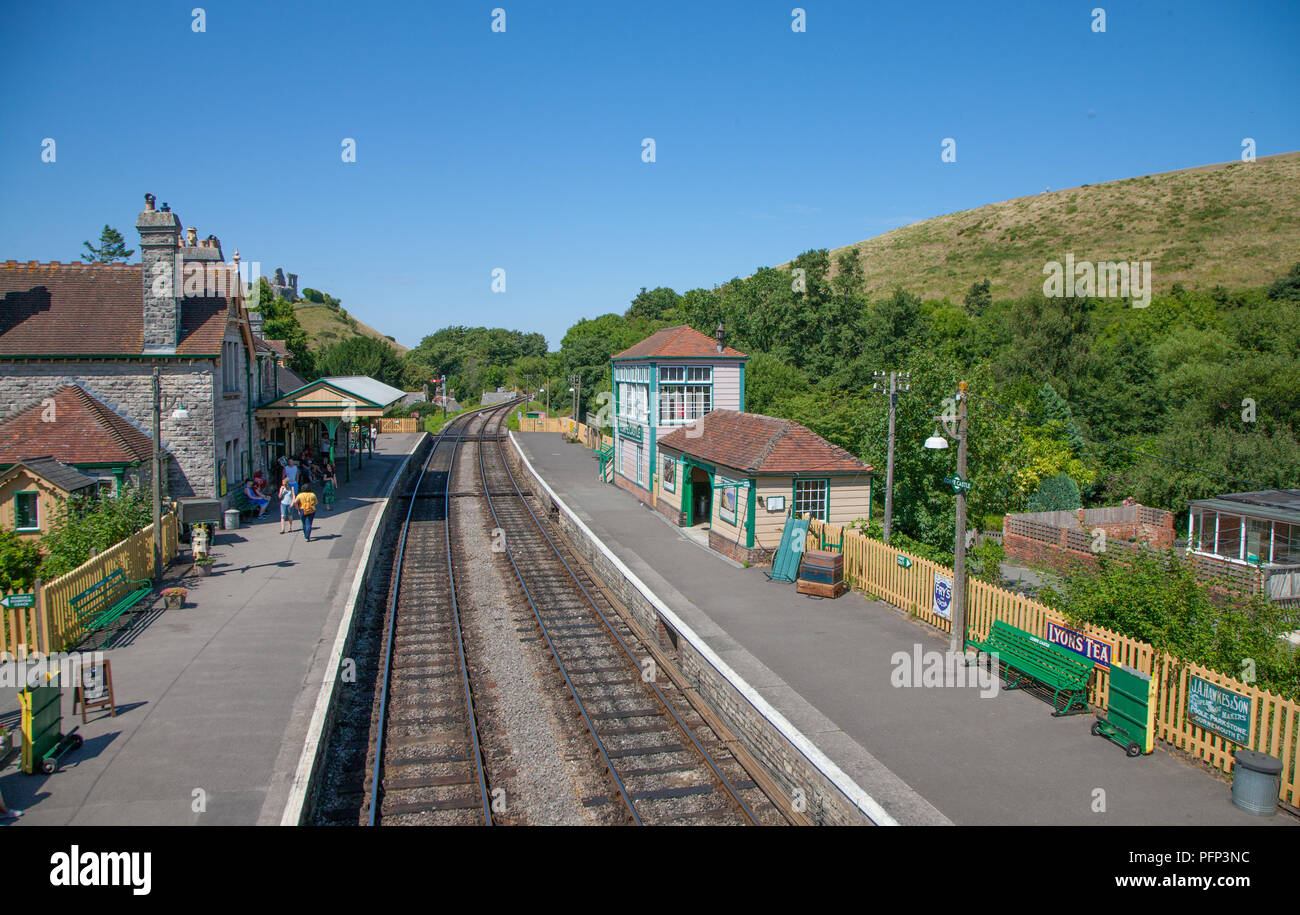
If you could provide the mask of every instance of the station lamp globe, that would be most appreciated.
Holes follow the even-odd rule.
[[[948,448],[948,442],[940,433],[937,425],[934,434],[925,440],[924,447],[931,450],[943,450]]]

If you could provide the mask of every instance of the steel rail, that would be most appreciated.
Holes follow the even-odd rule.
[[[552,539],[544,528],[524,496],[515,478],[505,454],[503,440],[498,439],[497,444],[498,455],[518,499],[527,511],[535,526],[562,564],[590,607],[599,617],[607,630],[613,637],[631,662],[639,667],[640,661],[629,647],[606,615],[599,607]],[[691,728],[681,719],[676,710],[662,692],[652,678],[647,683],[655,693],[660,703],[670,714],[677,728],[691,743],[699,755],[707,764],[751,825],[759,825],[759,821],[752,810],[716,763],[709,752],[700,744]],[[491,497],[485,474],[485,463],[482,456],[484,440],[480,439],[480,470],[484,480],[484,488],[491,508]],[[511,555],[511,561],[518,576],[519,569]],[[563,673],[564,666],[556,654],[556,659]],[[616,778],[622,791],[622,783],[615,773]],[[542,623],[534,605],[534,613]],[[507,552],[509,552],[509,538],[507,538]],[[610,773],[616,772],[611,764]],[[493,508],[494,520],[496,517],[495,508]],[[565,671],[566,683],[569,675]],[[524,580],[520,574],[521,586]],[[523,586],[527,595],[527,585]],[[543,634],[546,628],[543,623]],[[548,635],[547,640],[549,645],[550,640]],[[552,647],[553,655],[556,650]],[[573,688],[570,682],[571,692]],[[631,801],[627,799],[629,806]]]
[[[597,731],[564,663],[561,658],[510,547],[510,537],[505,537],[505,551],[545,640],[602,758],[623,802],[636,825],[643,825],[641,818]],[[479,467],[485,495],[495,526],[500,529],[501,525],[486,474],[486,462],[484,458],[484,439],[479,439]],[[522,501],[523,496],[515,486],[516,493]]]
[[[392,675],[398,604],[407,537],[419,489],[440,446],[447,440],[452,446],[452,467],[464,435],[446,436],[463,420],[466,428],[485,411],[499,409],[494,406],[472,411],[454,419],[440,432],[423,464],[411,492],[410,502],[402,525],[393,575],[393,593],[390,601],[384,665],[372,777],[368,825],[376,825],[382,801],[380,787],[383,764],[384,741],[388,719],[388,701]],[[491,825],[491,809],[487,794],[485,778],[470,694],[457,612],[455,616],[459,654],[479,783],[486,824]],[[450,468],[444,489],[444,525],[450,531],[448,496],[451,475]],[[450,592],[455,606],[455,590],[452,576],[450,546],[448,541],[447,561]]]

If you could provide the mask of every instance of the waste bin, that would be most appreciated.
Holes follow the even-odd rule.
[[[1232,803],[1248,813],[1264,816],[1274,815],[1278,805],[1280,786],[1281,763],[1279,759],[1257,751],[1241,749],[1234,752],[1235,765],[1232,787]]]
[[[224,516],[224,529],[229,530],[237,530],[240,525],[240,510],[232,508],[225,511]]]

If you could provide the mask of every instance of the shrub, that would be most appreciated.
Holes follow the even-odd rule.
[[[9,529],[0,529],[0,592],[22,591],[32,587],[40,561],[40,551],[36,540],[22,537]]]
[[[1072,511],[1081,507],[1080,491],[1076,482],[1066,474],[1062,473],[1042,480],[1034,494],[1029,499],[1027,507],[1029,512]]]
[[[67,573],[152,523],[152,510],[150,502],[139,491],[129,488],[117,497],[69,498],[60,504],[49,532],[41,541],[47,555],[40,568],[41,577],[48,581]]]

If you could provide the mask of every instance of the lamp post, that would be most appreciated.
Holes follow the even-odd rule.
[[[967,383],[961,380],[956,398],[957,406],[956,434],[958,441],[957,469],[955,478],[951,478],[956,500],[952,610],[950,650],[954,653],[964,654],[966,629],[965,607],[966,587],[965,564],[966,552],[966,492],[971,487],[966,477],[967,471]],[[949,445],[936,428],[935,434],[926,440],[925,447],[934,450],[946,449]]]
[[[895,423],[898,394],[910,391],[910,373],[900,373],[892,371],[888,373],[889,385],[888,440],[886,489],[885,500],[885,512],[883,524],[883,537],[886,544],[890,542],[892,527],[892,492],[895,444]],[[873,392],[883,392],[882,384],[886,374],[882,371],[874,372]]]
[[[161,414],[163,407],[163,399],[161,395],[160,369],[155,363],[152,376],[153,414],[153,435],[151,465],[152,487],[153,547],[153,579],[157,579],[161,577],[162,563],[161,510],[162,495],[161,474]],[[168,405],[175,405],[171,417],[176,420],[184,420],[189,418],[189,413],[181,399],[168,400]]]

